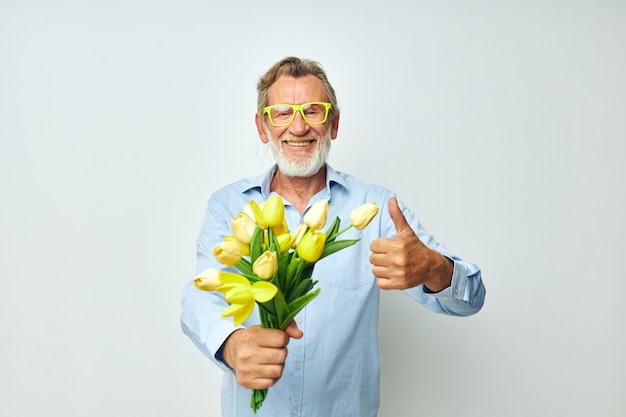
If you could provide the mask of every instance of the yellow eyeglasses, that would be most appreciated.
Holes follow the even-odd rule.
[[[298,105],[288,104],[279,104],[268,106],[263,109],[263,115],[267,114],[270,122],[275,127],[283,127],[291,125],[295,118],[296,112],[300,112],[303,119],[307,124],[315,125],[325,123],[327,119],[329,111],[332,107],[330,103],[324,102],[310,102]]]

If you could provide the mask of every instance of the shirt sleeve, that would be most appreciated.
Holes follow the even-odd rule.
[[[436,293],[429,292],[423,285],[403,291],[408,295],[423,305],[430,310],[439,313],[457,316],[468,316],[477,313],[482,307],[484,303],[485,292],[485,288],[482,282],[481,273],[479,269],[474,265],[460,260],[456,260],[451,258],[454,262],[454,270],[451,284],[448,288]]]
[[[191,339],[201,352],[225,371],[232,372],[231,368],[226,365],[218,353],[225,340],[236,330],[242,327],[235,327],[231,318],[224,318],[219,315],[229,305],[220,293],[203,291],[194,288],[192,278],[185,286],[182,296],[182,305],[181,326],[184,333]],[[212,248],[221,241],[228,232],[229,221],[231,216],[223,212],[222,205],[218,204],[218,197],[212,196],[209,201],[204,221],[197,240],[197,261],[196,274],[210,267],[223,268],[212,256]]]
[[[433,236],[428,233],[422,225],[418,217],[399,200],[400,207],[407,220],[421,241],[427,246],[452,260],[454,264],[453,274],[451,284],[448,288],[436,293],[430,292],[422,285],[403,291],[408,295],[433,312],[456,316],[468,316],[476,313],[483,307],[486,291],[482,279],[480,269],[475,264],[465,261],[453,254],[442,244],[435,240]],[[393,230],[395,234],[395,228],[392,223]]]

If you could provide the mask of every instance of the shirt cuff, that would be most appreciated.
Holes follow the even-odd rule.
[[[208,349],[210,352],[214,352],[213,357],[219,368],[226,372],[235,372],[225,361],[222,353],[226,340],[236,331],[244,327],[240,327],[234,328],[231,321],[227,326],[215,326],[219,329],[214,329],[208,343]],[[222,340],[221,344],[217,345],[219,340]]]
[[[214,356],[215,358],[219,363],[222,368],[226,367],[225,368],[232,372],[234,372],[233,368],[231,368],[224,358],[223,354],[223,350],[225,347],[226,342],[231,335],[235,333],[235,331],[237,331],[241,329],[242,328],[236,328],[224,341],[220,347],[216,352]]]
[[[450,286],[438,292],[433,292],[424,285],[422,285],[423,292],[432,296],[446,300],[451,298],[461,300],[465,299],[467,295],[467,272],[465,266],[451,258],[450,258],[453,262],[453,272]]]

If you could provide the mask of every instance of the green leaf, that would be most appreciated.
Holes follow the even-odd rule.
[[[276,317],[279,324],[282,323],[289,314],[290,311],[288,306],[282,293],[279,291],[273,299],[274,303],[275,313],[276,311]]]
[[[244,258],[242,258],[235,266],[241,273],[247,276],[250,275],[255,275],[253,272],[251,262]]]
[[[263,246],[263,231],[259,225],[257,225],[251,237],[250,248],[250,263],[253,264],[257,259],[264,251]]]
[[[326,242],[329,243],[334,241],[337,236],[337,231],[339,230],[340,224],[340,218],[337,216],[333,222],[331,224],[326,231],[326,235],[327,237]]]
[[[283,289],[286,294],[288,294],[296,283],[299,281],[303,267],[306,265],[306,261],[303,260],[297,256],[292,256],[289,264],[287,269],[287,273]]]
[[[361,239],[353,239],[351,240],[346,240],[334,241],[326,244],[320,258],[321,259],[334,253],[340,250],[344,249],[357,243]]]
[[[247,278],[250,282],[252,284],[260,280],[260,278],[253,272],[252,267],[250,263],[247,259],[243,258],[234,266],[239,270],[240,274]]]
[[[252,392],[251,397],[251,401],[250,406],[254,413],[256,414],[256,413],[261,407],[267,395],[268,391],[268,389],[253,389]]]
[[[269,248],[270,250],[275,252],[278,257],[280,254],[280,246],[274,233],[272,229],[268,227],[268,234]]]
[[[260,309],[264,311],[266,313],[272,316],[276,317],[276,311],[273,299],[269,301],[264,303],[257,303]]]
[[[300,261],[297,266],[294,276],[291,282],[290,281],[289,293],[293,292],[295,287],[305,278],[310,277],[312,273],[315,263],[309,263],[299,258]],[[290,296],[289,299],[291,300],[295,298]]]
[[[311,301],[319,294],[320,290],[319,288],[312,292],[306,294],[294,300],[290,303],[288,307],[289,311],[289,315],[280,322],[280,328],[284,330],[298,313]]]
[[[267,328],[278,329],[279,321],[275,311],[276,311],[275,306],[274,299],[273,299],[265,303],[256,303],[259,307],[259,313],[262,327]]]
[[[286,301],[289,303],[312,290],[314,283],[312,279],[309,277],[303,279],[299,282],[296,285],[286,298]]]
[[[287,252],[283,254],[279,254],[278,259],[278,264],[277,281],[275,284],[281,289],[285,288],[286,277],[288,272],[288,266],[292,256],[293,252]]]

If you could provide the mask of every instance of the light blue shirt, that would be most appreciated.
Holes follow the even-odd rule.
[[[302,339],[289,341],[287,359],[282,378],[272,387],[257,417],[331,417],[374,417],[379,407],[379,361],[378,332],[380,291],[371,270],[369,243],[378,237],[395,237],[395,227],[388,211],[388,199],[395,195],[385,188],[367,183],[327,166],[327,186],[310,200],[309,207],[320,199],[329,199],[329,220],[339,216],[343,225],[349,224],[349,213],[353,208],[370,201],[375,201],[381,210],[369,226],[360,232],[353,228],[342,235],[342,239],[361,238],[360,242],[318,262],[313,277],[321,291],[318,297],[296,316],[296,322],[304,334]],[[182,296],[182,328],[204,354],[224,370],[222,389],[222,412],[224,417],[255,416],[250,408],[250,391],[237,384],[232,370],[215,356],[225,340],[235,329],[231,318],[221,318],[220,313],[228,306],[219,294],[196,290],[189,281]],[[483,305],[485,290],[478,267],[456,257],[424,230],[417,216],[400,202],[400,208],[411,226],[423,243],[454,261],[454,271],[451,286],[438,293],[429,293],[421,286],[405,290],[406,294],[431,311],[450,315],[465,316],[476,313]],[[271,194],[270,185],[276,166],[261,176],[242,180],[218,190],[210,197],[204,222],[197,241],[197,273],[209,267],[223,268],[213,257],[212,248],[231,233],[231,220],[250,200],[265,201]],[[290,231],[303,221],[300,213],[285,200],[285,215]],[[254,311],[243,327],[259,323],[258,312]]]

